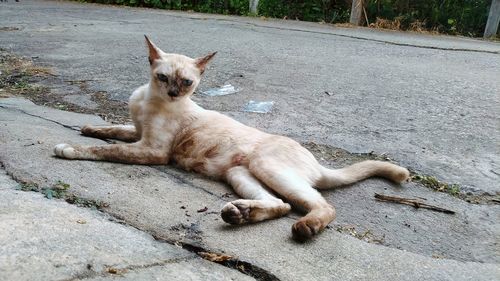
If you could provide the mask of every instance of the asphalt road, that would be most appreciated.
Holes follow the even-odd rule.
[[[219,52],[200,87],[205,89],[230,83],[242,91],[227,97],[197,98],[201,106],[225,112],[246,123],[274,133],[284,134],[302,141],[312,141],[346,149],[351,152],[368,152],[385,153],[402,164],[450,183],[459,183],[466,189],[494,193],[500,191],[499,121],[500,99],[500,44],[462,38],[339,28],[312,23],[232,17],[61,2],[23,1],[19,3],[2,4],[0,24],[4,27],[14,27],[20,30],[0,32],[1,47],[18,54],[36,58],[36,62],[53,67],[59,75],[68,80],[88,80],[92,89],[106,91],[115,99],[126,100],[134,89],[148,81],[148,69],[143,34],[148,34],[164,51],[199,56],[215,50]],[[248,100],[275,101],[272,113],[262,115],[241,112]]]

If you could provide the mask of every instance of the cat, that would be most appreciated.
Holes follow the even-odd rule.
[[[324,199],[318,190],[348,185],[369,177],[378,176],[400,183],[409,179],[409,173],[407,169],[388,162],[368,160],[340,169],[329,169],[320,165],[312,154],[297,142],[287,137],[266,133],[243,124],[217,112],[203,109],[190,99],[198,85],[207,65],[217,52],[195,59],[183,55],[166,53],[161,50],[145,36],[148,48],[151,77],[149,83],[136,89],[130,97],[129,108],[134,125],[102,126],[86,125],[80,129],[83,135],[104,139],[117,139],[128,143],[93,146],[59,144],[53,149],[57,157],[69,159],[99,160],[135,164],[167,164],[172,160],[187,171],[193,171],[227,182],[242,199],[227,203],[221,210],[221,216],[224,221],[231,224],[253,223],[283,216],[291,211],[291,205],[304,211],[305,215],[292,225],[292,236],[298,241],[305,241],[322,231],[336,216],[335,208]]]

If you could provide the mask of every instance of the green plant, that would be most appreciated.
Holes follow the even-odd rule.
[[[491,1],[487,0],[384,0],[366,0],[366,11],[369,22],[374,23],[378,18],[390,21],[396,20],[400,23],[397,27],[404,30],[412,30],[421,31],[426,30],[437,31],[452,34],[460,34],[470,36],[480,36],[484,30]],[[342,23],[349,21],[351,1],[342,0],[260,0],[259,5],[259,14],[268,17],[294,19],[317,22]],[[89,0],[83,2],[94,2],[108,4],[117,4],[133,6],[180,10],[192,10],[196,12],[242,15],[249,15],[249,0]]]
[[[366,9],[370,22],[374,22],[377,17],[390,20],[400,17],[401,25],[401,29],[410,29],[412,23],[417,22],[424,22],[426,30],[435,30],[446,33],[473,36],[480,36],[484,30],[491,1],[481,0],[421,0],[417,1],[403,0],[368,0]]]
[[[61,181],[58,181],[49,188],[43,188],[42,190],[46,197],[46,198],[50,199],[55,198],[64,198],[68,189],[70,188],[70,185]]]
[[[16,190],[27,191],[38,191],[38,186],[36,184],[32,183],[21,183],[15,187]]]

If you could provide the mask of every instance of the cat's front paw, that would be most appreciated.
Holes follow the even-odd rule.
[[[85,125],[80,129],[80,133],[83,135],[88,136],[92,136],[95,131],[94,127],[90,125]]]
[[[245,223],[249,221],[250,209],[250,207],[246,204],[239,203],[237,199],[236,201],[230,202],[225,205],[222,209],[221,212],[221,216],[223,220],[227,223],[232,224],[241,224]]]
[[[76,154],[75,150],[71,145],[67,144],[59,144],[54,147],[54,152],[57,157],[68,159],[74,159],[76,158]]]

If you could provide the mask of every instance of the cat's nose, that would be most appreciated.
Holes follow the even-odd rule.
[[[172,97],[177,97],[179,94],[180,93],[176,90],[169,90],[168,93],[169,96]]]

